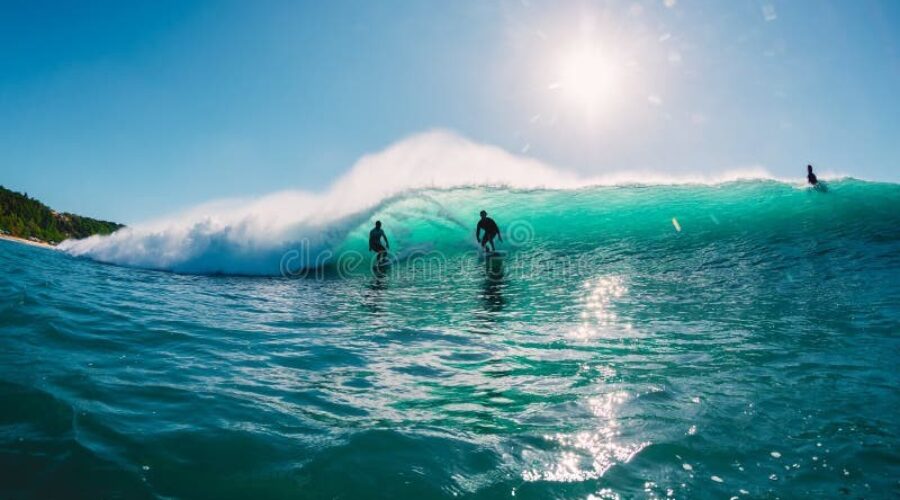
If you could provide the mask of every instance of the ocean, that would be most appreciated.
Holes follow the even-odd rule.
[[[768,179],[702,184],[528,189],[473,187],[405,190],[322,226],[285,224],[277,238],[260,241],[252,219],[224,228],[209,220],[175,232],[154,229],[76,242],[51,250],[0,241],[0,498],[555,498],[898,498],[900,485],[900,185],[842,179],[830,181],[826,192]],[[482,207],[503,229],[502,258],[480,257],[473,231]],[[392,266],[373,268],[366,237],[375,219],[382,221],[392,249]]]

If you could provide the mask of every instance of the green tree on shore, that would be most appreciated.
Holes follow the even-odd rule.
[[[89,218],[67,213],[57,213],[39,201],[28,197],[27,193],[18,193],[0,186],[0,231],[10,235],[22,238],[35,238],[41,241],[52,243],[56,243],[69,238],[82,238],[97,234],[109,234],[124,226],[117,223]]]

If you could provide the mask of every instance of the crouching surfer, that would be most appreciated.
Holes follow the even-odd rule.
[[[501,243],[503,239],[498,226],[492,218],[487,217],[487,212],[483,210],[480,213],[480,220],[477,225],[475,233],[476,239],[481,245],[483,249],[486,253],[494,253],[495,249],[494,238],[497,237]],[[483,237],[481,234],[482,230],[484,232]],[[488,245],[490,246],[490,250],[488,250]]]

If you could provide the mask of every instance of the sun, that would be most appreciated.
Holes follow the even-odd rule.
[[[550,85],[551,90],[557,91],[562,99],[567,105],[583,112],[589,117],[594,117],[609,109],[620,95],[622,79],[622,71],[614,54],[598,43],[580,43],[563,50],[558,57],[558,79]]]
[[[623,19],[614,9],[579,8],[542,17],[537,25],[539,29],[532,34],[530,30],[512,43],[516,63],[510,66],[510,74],[525,75],[528,86],[523,95],[532,100],[528,104],[539,112],[530,112],[530,124],[539,123],[568,133],[585,134],[592,137],[624,129],[645,118],[648,112],[648,97],[658,94],[660,51],[658,37],[646,35],[632,18]]]

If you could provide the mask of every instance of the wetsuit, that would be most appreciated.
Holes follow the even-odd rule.
[[[376,252],[381,256],[386,250],[381,241],[384,236],[384,231],[379,228],[375,228],[370,231],[369,240],[369,247],[370,251]]]
[[[476,228],[476,235],[477,237],[480,231],[484,231],[484,235],[480,240],[483,248],[485,248],[489,242],[493,248],[493,240],[500,232],[499,228],[494,220],[490,217],[486,217],[480,220]]]

